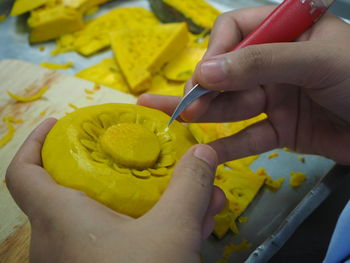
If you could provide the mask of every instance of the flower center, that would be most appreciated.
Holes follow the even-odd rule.
[[[115,162],[127,168],[144,169],[152,167],[156,162],[160,153],[161,148],[157,136],[150,131],[139,124],[133,123],[120,123],[109,127],[101,137],[100,142],[103,150],[114,159]]]

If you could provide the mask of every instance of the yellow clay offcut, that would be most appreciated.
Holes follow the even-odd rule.
[[[39,99],[45,94],[48,89],[48,87],[46,86],[42,88],[37,92],[37,93],[31,96],[27,97],[16,95],[8,91],[7,92],[8,95],[12,98],[20,102],[31,102]]]

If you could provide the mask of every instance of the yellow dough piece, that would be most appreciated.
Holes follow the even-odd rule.
[[[129,92],[128,86],[119,67],[116,62],[114,58],[108,58],[103,60],[99,63],[90,67],[84,69],[76,74],[77,77],[91,81],[111,88],[125,92]]]
[[[112,47],[118,63],[129,85],[129,87],[132,92],[137,94],[142,92],[151,88],[151,79],[152,75],[159,71],[161,67],[172,59],[181,51],[186,47],[188,40],[188,33],[186,23],[172,23],[167,24],[138,28],[118,30],[111,34],[111,39]]]
[[[8,91],[7,92],[10,97],[18,101],[23,102],[31,102],[39,99],[45,94],[48,89],[48,87],[46,86],[42,88],[41,88],[37,93],[29,97],[19,96],[12,93]]]
[[[93,66],[84,69],[76,74],[77,77],[91,81],[108,87],[128,93],[131,93],[122,73],[119,67],[114,58],[108,58]],[[151,88],[146,92],[148,93],[164,95],[181,96],[183,95],[185,82],[170,81],[161,75],[157,74],[151,78]]]
[[[15,119],[13,116],[5,116],[7,117],[3,117],[3,121],[6,125],[7,129],[7,133],[2,137],[0,137],[0,148],[4,147],[7,143],[11,141],[15,133],[15,127],[12,125],[15,124],[21,123],[24,121]]]
[[[189,1],[173,0],[164,0],[164,3],[172,7],[177,10],[187,18],[193,21],[197,25],[204,28],[208,29],[212,28],[216,19],[220,15],[220,11],[219,11],[209,4],[204,0],[193,0]]]
[[[246,170],[243,174],[241,171],[231,170],[223,170],[215,179],[215,184],[223,190],[229,202],[229,210],[233,212],[237,218],[240,215],[254,198],[257,193],[264,183],[267,176],[258,175],[252,171],[249,167],[246,167]]]
[[[63,69],[68,69],[73,67],[74,65],[74,63],[72,62],[68,62],[63,64],[50,62],[43,62],[39,64],[41,65],[39,66],[43,66],[42,67],[54,70]]]
[[[197,34],[210,31],[213,26],[216,19],[220,14],[220,12],[212,6],[205,0],[193,0],[189,1],[177,0],[149,0],[150,5],[152,10],[162,22],[168,23],[171,22],[180,22],[185,21],[188,25],[191,32]]]
[[[149,210],[158,200],[168,184],[171,174],[176,163],[185,152],[196,142],[185,126],[177,122],[165,132],[169,116],[159,111],[141,106],[128,104],[102,104],[78,109],[59,120],[47,136],[42,151],[43,166],[59,184],[82,191],[92,198],[104,204],[118,212],[134,217],[139,217]]]
[[[293,172],[289,173],[293,176],[291,176],[289,182],[291,186],[295,188],[300,186],[307,178],[307,175],[301,172]]]
[[[178,96],[183,96],[184,92],[184,90],[185,82],[178,82],[169,80],[159,74],[156,74],[152,79],[151,83],[152,87],[148,90],[147,89],[147,93],[163,95]]]
[[[23,14],[27,12],[35,9],[45,4],[51,0],[16,0],[12,8],[11,12],[11,16],[15,16]]]
[[[61,0],[61,5],[67,6],[73,8],[79,12],[84,15],[91,10],[92,10],[98,6],[111,0]]]
[[[78,30],[83,28],[84,24],[81,13],[74,9],[70,7],[60,5],[56,5],[48,8],[41,8],[34,10],[28,20],[28,24],[31,29],[30,38],[30,43],[35,43],[42,42],[54,39],[64,34],[70,33]]]
[[[110,40],[109,33],[120,29],[154,25],[159,24],[159,22],[153,13],[143,8],[133,7],[128,7],[124,8],[117,8],[87,23],[87,24],[83,29],[72,34],[65,35],[57,40],[57,47],[52,53],[53,55],[69,51],[76,51],[85,56],[89,56],[109,46],[110,46]]]
[[[191,47],[187,47],[177,56],[166,65],[163,70],[164,75],[167,79],[175,81],[187,81],[192,75],[197,64],[201,59],[206,51],[206,48],[201,47],[197,46],[193,46]]]

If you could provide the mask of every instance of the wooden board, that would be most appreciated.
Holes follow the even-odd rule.
[[[22,124],[15,124],[16,132],[14,138],[6,145],[0,149],[0,262],[28,262],[28,252],[29,234],[29,225],[26,217],[17,206],[9,194],[5,184],[5,176],[6,170],[11,160],[19,147],[31,131],[41,122],[48,117],[54,117],[59,118],[74,110],[69,104],[72,104],[78,107],[112,102],[127,103],[135,103],[136,99],[134,96],[111,89],[112,88],[103,87],[92,95],[86,93],[86,90],[93,90],[94,84],[90,82],[60,73],[48,70],[26,62],[15,60],[5,60],[0,62],[0,139],[6,132],[6,128],[1,119],[6,116],[11,116],[24,121]],[[18,95],[27,96],[34,94],[44,86],[49,88],[42,99],[33,102],[23,103],[17,102],[9,97],[5,91],[10,91]]]

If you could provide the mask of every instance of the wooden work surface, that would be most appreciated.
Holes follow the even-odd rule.
[[[30,227],[26,217],[17,206],[10,195],[5,184],[5,176],[6,170],[11,160],[21,144],[32,130],[42,121],[48,117],[61,117],[74,110],[70,104],[72,104],[78,107],[112,102],[127,103],[135,103],[136,97],[106,87],[102,87],[92,95],[86,93],[86,90],[93,90],[94,84],[90,82],[60,73],[48,70],[26,62],[14,60],[5,60],[0,62],[0,139],[6,132],[6,127],[1,118],[7,116],[13,116],[14,118],[23,120],[23,124],[15,124],[16,132],[13,139],[6,145],[0,149],[0,263],[7,263],[28,262],[28,249],[30,233]],[[6,91],[10,91],[16,94],[24,96],[29,96],[34,94],[44,86],[48,86],[48,90],[40,100],[25,103],[21,102],[17,102],[8,96]]]

